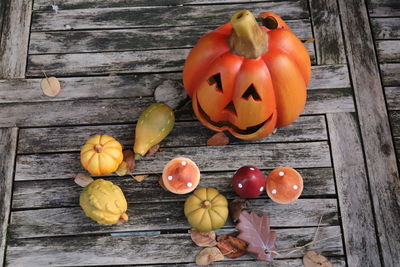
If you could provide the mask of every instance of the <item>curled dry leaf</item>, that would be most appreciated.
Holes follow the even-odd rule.
[[[217,245],[216,239],[216,235],[213,231],[205,233],[206,232],[201,232],[195,229],[192,229],[191,232],[191,238],[194,243],[198,246],[203,247],[212,247],[216,245]]]
[[[248,203],[249,202],[245,199],[235,199],[229,202],[229,210],[231,218],[234,223],[236,223],[239,218],[240,214],[243,209],[247,207]]]
[[[159,150],[160,146],[161,145],[157,144],[153,146],[152,146],[146,154],[145,157],[149,157],[155,155],[158,150]]]
[[[141,182],[150,175],[135,175],[137,176],[133,176],[133,177],[136,181]]]
[[[211,263],[211,262],[223,260],[224,258],[223,254],[221,252],[218,248],[214,247],[207,247],[198,253],[196,257],[196,264],[201,266],[205,266]]]
[[[129,174],[130,174],[133,172],[135,165],[135,156],[132,150],[128,149],[123,151],[124,158],[122,163],[120,165],[116,172],[118,174],[116,175],[123,176]]]
[[[229,138],[222,132],[218,132],[220,133],[217,133],[207,140],[207,146],[223,146],[229,144]]]
[[[310,38],[308,39],[303,43],[311,43],[315,41],[315,39],[314,38]]]
[[[326,258],[320,254],[314,251],[309,251],[304,255],[303,259],[303,263],[305,267],[332,267],[332,263]]]
[[[237,258],[242,256],[246,254],[247,252],[247,243],[244,241],[236,237],[234,237],[230,235],[222,234],[224,235],[219,235],[218,238],[217,247],[221,250],[222,254],[230,258]]]
[[[82,173],[78,173],[75,177],[74,179],[75,183],[82,187],[86,187],[88,185],[95,180],[91,177],[87,175]]]
[[[158,181],[159,185],[166,191],[169,191],[165,186],[163,182],[162,177],[160,177]]]
[[[46,96],[53,97],[57,96],[60,92],[61,90],[61,86],[59,80],[55,77],[45,77],[45,78],[41,80],[41,88],[43,92]]]

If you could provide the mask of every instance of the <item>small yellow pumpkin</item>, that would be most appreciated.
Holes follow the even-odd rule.
[[[190,225],[194,228],[202,232],[209,232],[221,228],[225,223],[227,219],[229,211],[228,210],[228,203],[226,198],[217,190],[213,188],[201,188],[196,190],[193,194],[186,199],[184,206],[184,213],[187,218]]]
[[[118,186],[113,184],[112,182],[101,179],[97,179],[85,187],[80,196],[80,205],[86,215],[98,223],[105,225],[119,224],[128,220],[128,215],[125,213],[127,209],[127,202],[122,191]]]
[[[80,154],[80,158],[82,166],[91,174],[95,176],[103,175],[107,175],[112,173],[116,171],[123,160],[122,145],[116,140],[112,137],[107,135],[96,135],[89,138],[86,143],[82,146]]]

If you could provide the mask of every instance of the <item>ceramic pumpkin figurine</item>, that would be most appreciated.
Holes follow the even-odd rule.
[[[274,13],[264,12],[260,16],[263,20],[264,27],[259,26],[251,12],[247,10],[240,10],[233,15],[230,22],[201,37],[188,56],[184,65],[183,78],[185,90],[192,98],[192,104],[194,112],[202,124],[215,131],[228,131],[237,138],[248,140],[258,139],[269,135],[275,128],[287,126],[295,120],[303,110],[306,100],[306,87],[310,79],[311,67],[309,54],[303,44],[291,31],[284,21]]]
[[[112,137],[107,135],[96,135],[89,138],[86,143],[82,146],[80,154],[81,163],[84,168],[91,174],[96,176],[103,175],[107,175],[112,173],[116,171],[123,160],[122,145],[116,140]]]
[[[221,228],[225,223],[229,213],[228,208],[228,203],[225,197],[221,194],[216,189],[212,188],[201,188],[196,190],[193,194],[186,199],[184,206],[184,213],[187,218],[190,225],[194,228],[202,232],[209,232]]]

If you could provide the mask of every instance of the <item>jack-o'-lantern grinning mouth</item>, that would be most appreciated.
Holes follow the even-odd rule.
[[[248,127],[245,129],[241,129],[231,123],[232,122],[226,121],[220,121],[216,122],[212,120],[211,119],[209,115],[203,110],[199,102],[195,101],[197,102],[198,109],[201,115],[207,122],[216,127],[221,128],[225,126],[230,128],[236,132],[237,133],[243,135],[248,135],[252,134],[256,132],[263,127],[266,123],[270,122],[271,119],[273,114],[267,119],[261,123],[254,126]]]

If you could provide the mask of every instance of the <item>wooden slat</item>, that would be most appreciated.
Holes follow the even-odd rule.
[[[398,17],[391,17],[387,18],[371,18],[371,22],[375,39],[399,39],[400,37],[400,18]]]
[[[311,13],[311,17],[313,21],[313,25],[315,40],[317,64],[321,65],[324,64],[331,64],[346,63],[346,57],[343,42],[339,16],[339,12],[336,1],[326,0],[311,0],[310,3]]]
[[[400,137],[400,111],[389,111],[390,119],[392,126],[393,136],[398,137]]]
[[[19,135],[18,153],[31,153],[79,151],[85,139],[90,136],[102,133],[110,135],[114,137],[126,147],[133,147],[134,135],[136,125],[132,124],[125,124],[123,125],[105,125],[97,126],[34,128],[21,129]],[[252,141],[243,141],[232,137],[230,144],[285,142],[296,141],[308,141],[327,140],[325,121],[324,116],[306,116],[299,118],[292,124],[287,127],[280,129],[275,133],[266,138]],[[170,134],[161,144],[162,147],[191,146],[204,146],[209,138],[215,133],[204,127],[197,121],[191,121],[189,122],[176,122],[173,130]],[[70,139],[71,135],[75,138],[64,143],[59,141]]]
[[[6,264],[10,266],[45,266],[66,265],[70,266],[83,265],[98,265],[145,264],[163,264],[185,262],[195,259],[195,256],[201,249],[192,242],[188,234],[166,234],[155,236],[126,236],[122,237],[102,236],[93,237],[89,236],[56,237],[52,238],[28,239],[15,240],[10,242],[7,248]],[[277,248],[289,248],[312,241],[317,228],[297,228],[293,229],[277,229],[277,239],[276,244]],[[322,251],[325,256],[339,256],[344,255],[340,236],[313,244],[308,249]],[[320,227],[318,237],[322,239],[334,236],[340,235],[340,227],[336,226]],[[299,249],[288,257],[293,258],[303,257],[306,249]],[[239,259],[242,260],[254,259],[253,255],[247,254]],[[285,255],[281,255],[276,258],[281,258]]]
[[[102,124],[134,122],[138,117],[145,107],[154,102],[153,97],[144,97],[140,98],[108,99],[69,101],[58,102],[26,103],[14,103],[0,105],[0,126],[8,127],[17,125],[20,126],[46,126],[69,125],[96,124]],[[351,89],[347,88],[341,89],[326,89],[312,90],[308,91],[307,104],[302,114],[320,114],[328,112],[350,112],[354,111],[354,104]],[[187,105],[184,109],[178,110],[175,114],[177,120],[194,120],[191,106]]]
[[[0,103],[25,102],[55,101],[96,98],[96,99],[105,98],[121,98],[147,96],[152,96],[156,87],[168,80],[181,81],[182,77],[181,73],[161,73],[159,74],[143,74],[116,76],[84,77],[79,77],[59,78],[62,88],[60,94],[56,97],[52,98],[44,96],[40,88],[40,79],[22,79],[0,80]],[[350,83],[347,65],[324,65],[322,66],[312,66],[312,75],[308,90],[319,89],[346,88],[351,88]]]
[[[380,63],[399,63],[400,61],[400,40],[379,40],[377,41],[376,41],[378,57]]]
[[[382,85],[380,79],[377,60],[365,2],[361,0],[353,1],[339,0],[343,28],[350,70],[354,91],[365,155],[372,199],[373,203],[381,252],[384,266],[398,266],[398,259],[400,259],[400,232],[398,228],[400,221],[400,182],[399,175],[384,96]]]
[[[60,54],[32,55],[28,57],[28,61],[27,76],[32,77],[43,77],[43,70],[52,75],[59,76],[83,76],[116,73],[140,73],[159,72],[182,71],[185,60],[190,50],[185,48],[178,48],[180,49],[141,51],[111,52],[96,53]],[[312,62],[315,62],[315,53],[313,43],[306,43],[305,45],[310,55]]]
[[[70,179],[61,179],[57,180],[16,181],[14,185],[12,209],[19,209],[44,208],[63,207],[73,207],[78,205],[79,201],[79,196],[82,188],[77,185]],[[172,194],[162,189],[158,184],[159,175],[151,175],[142,182],[138,183],[128,176],[122,177],[107,177],[106,179],[111,181],[122,188],[129,203],[135,204],[139,203],[157,202],[161,199],[165,202],[183,201],[188,196]],[[334,197],[336,193],[332,168],[313,168],[311,169],[298,169],[304,180],[304,189],[302,193],[302,197]],[[211,187],[216,188],[229,199],[238,197],[232,190],[230,184],[234,171],[230,172],[202,172],[199,187]],[[270,170],[266,171],[259,166],[263,171],[267,176]],[[265,195],[259,196],[264,197]]]
[[[346,249],[347,261],[350,266],[381,266],[379,255],[378,243],[376,239],[377,234],[374,224],[372,205],[369,194],[368,178],[366,172],[363,155],[361,140],[358,125],[354,115],[349,113],[336,113],[334,114],[327,114],[327,119],[331,143],[332,156],[335,173],[336,182],[338,190],[338,196]]]
[[[383,88],[385,89],[386,100],[388,105],[388,109],[391,110],[400,110],[400,87],[387,87]],[[399,74],[400,76],[400,73]]]
[[[0,196],[0,265],[2,265],[4,258],[6,245],[7,235],[7,230],[9,218],[11,204],[13,179],[15,158],[16,152],[17,138],[18,132],[17,128],[0,128]]]
[[[198,25],[221,25],[228,22],[232,14],[238,10],[249,8],[248,4],[228,4],[226,5],[186,6],[158,7],[135,7],[113,8],[101,8],[70,10],[65,10],[45,12],[33,13],[32,22],[32,31],[49,31],[75,29],[73,30],[86,29],[105,29],[122,28],[145,27],[183,26]],[[277,14],[286,19],[297,19],[308,18],[307,3],[305,0],[291,1],[257,3],[251,4],[251,11],[257,15],[262,12],[268,10]],[[66,28],[67,24],[71,28]]]
[[[8,1],[4,0],[5,1],[0,1],[0,36],[1,36],[3,23],[5,14],[5,10],[9,7],[7,7],[9,3]],[[0,44],[1,42],[1,38],[0,39]]]
[[[371,17],[385,17],[396,16],[400,16],[400,2],[396,0],[367,0],[368,6],[368,10]]]
[[[84,213],[80,207],[30,210],[12,212],[9,233],[11,239],[70,235],[117,232],[140,231],[190,230],[190,226],[185,217],[183,211],[184,202],[158,202],[152,203],[144,203],[133,205],[128,205],[127,213],[130,219],[121,226],[103,226],[86,217]],[[261,213],[265,213],[269,215],[271,227],[302,227],[317,226],[322,215],[324,220],[322,225],[338,225],[337,207],[337,203],[336,199],[300,199],[289,205],[279,205],[266,198],[266,193],[263,199],[255,199],[249,200],[249,207],[254,211]],[[224,227],[234,227],[234,225],[229,219]]]
[[[188,157],[195,161],[202,171],[224,171],[235,170],[244,165],[253,165],[265,168],[272,168],[277,166],[286,165],[296,168],[321,167],[331,167],[329,148],[326,142],[306,142],[308,143],[266,144],[230,145],[219,147],[190,147],[170,148],[160,151],[153,157],[148,157],[136,162],[135,169],[135,173],[161,173],[165,164],[170,160],[178,155]],[[79,157],[79,153],[63,153],[59,154],[43,154],[21,155],[17,157],[15,181],[28,180],[57,179],[74,177],[77,172],[84,171],[80,165]]]
[[[381,64],[380,67],[382,74],[383,80],[383,84],[386,86],[395,86],[400,85],[400,64],[398,63],[394,63],[392,64]]]
[[[118,51],[159,49],[193,47],[197,42],[200,36],[217,28],[219,26],[185,26],[183,27],[172,27],[167,29],[160,27],[150,29],[146,28],[113,30],[87,31],[69,31],[47,32],[32,32],[30,39],[30,43],[29,54],[64,53],[103,52]],[[302,40],[306,40],[312,37],[312,32],[309,20],[304,19],[302,20],[292,20],[288,21],[288,25],[297,36]]]
[[[18,0],[9,2],[13,3],[6,6],[8,7],[5,11],[1,34],[0,53],[0,78],[22,78],[25,76],[27,52],[28,48],[30,25],[31,20],[32,0]]]

